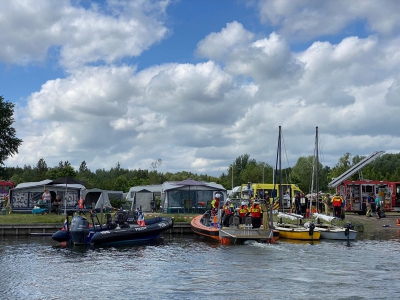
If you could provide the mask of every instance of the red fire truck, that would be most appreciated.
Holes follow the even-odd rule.
[[[336,187],[336,192],[343,197],[346,202],[346,211],[355,212],[362,214],[365,214],[366,210],[366,197],[370,195],[373,202],[377,196],[383,199],[384,206],[386,211],[400,211],[400,182],[379,181],[373,180],[357,180],[353,181],[349,180],[345,180]]]
[[[328,187],[334,189],[346,202],[345,210],[364,214],[366,211],[366,206],[365,204],[367,195],[371,195],[372,201],[378,196],[387,211],[400,211],[400,182],[395,182],[371,180],[362,179],[353,181],[348,179],[356,173],[361,171],[361,169],[374,160],[382,155],[385,151],[377,151],[365,158],[338,177],[333,179],[328,185]]]

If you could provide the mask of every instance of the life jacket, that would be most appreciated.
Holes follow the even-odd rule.
[[[224,210],[225,214],[229,215],[233,214],[233,211],[231,206],[229,205],[224,205],[223,208],[223,212]]]
[[[217,209],[219,208],[219,200],[213,199],[211,203],[212,208]]]
[[[78,201],[78,205],[79,209],[83,209],[84,207],[84,200],[83,199],[79,199]]]
[[[260,218],[261,216],[261,209],[259,205],[258,204],[256,205],[252,205],[249,211],[250,212],[252,217],[256,218]]]
[[[338,207],[342,206],[342,202],[343,202],[342,198],[339,196],[334,196],[332,199],[332,203],[334,207]]]
[[[248,209],[246,205],[241,205],[239,208],[238,213],[239,211],[239,217],[243,217],[248,213]]]

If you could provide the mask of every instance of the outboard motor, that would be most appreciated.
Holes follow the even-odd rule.
[[[345,236],[349,236],[349,231],[350,229],[354,229],[354,227],[351,223],[347,222],[345,226],[346,230],[345,228]]]
[[[314,222],[311,222],[309,225],[309,236],[313,236],[313,231],[314,233],[315,226]]]
[[[84,217],[80,216],[74,216],[71,222],[70,232],[73,244],[78,245],[83,245],[87,244],[87,238],[89,235],[89,224],[88,220]]]

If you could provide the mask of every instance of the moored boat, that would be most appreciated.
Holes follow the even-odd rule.
[[[96,246],[101,245],[114,245],[131,243],[148,241],[159,238],[162,233],[169,229],[173,227],[173,219],[169,217],[154,217],[156,218],[146,219],[144,226],[133,225],[129,225],[129,227],[123,228],[115,228],[115,229],[96,232],[91,239],[91,244]]]
[[[232,220],[228,226],[222,226],[221,217],[221,213],[216,216],[211,216],[211,212],[207,210],[207,212],[192,219],[191,224],[192,231],[197,234],[220,242],[224,244],[235,244],[242,243],[249,240],[257,240],[255,241],[274,243],[279,237],[279,231],[269,229],[268,226],[260,228],[252,228],[251,221],[251,217],[247,217],[244,224],[239,224],[239,219],[236,215],[231,217]]]
[[[103,245],[127,243],[132,243],[136,241],[141,242],[158,238],[161,233],[173,226],[173,222],[172,218],[166,217],[157,217],[145,220],[145,225],[140,227],[137,223],[138,217],[136,212],[121,210],[116,212],[113,221],[110,214],[106,214],[107,220],[106,224],[101,225],[98,219],[96,225],[94,218],[98,218],[94,212],[90,212],[92,222],[90,223],[85,216],[75,215],[69,225],[68,216],[73,215],[73,211],[67,212],[67,219],[62,229],[53,234],[52,239],[59,242],[64,246],[68,244],[81,245]]]
[[[278,230],[281,238],[301,240],[319,240],[321,236],[321,231],[318,230],[313,222],[309,223],[307,227],[300,223],[303,217],[303,216],[295,214],[278,213],[279,222],[274,223],[274,228]],[[284,218],[289,218],[287,219],[297,220],[297,224],[284,223],[282,220]]]
[[[357,231],[352,228],[354,228],[351,223],[347,222],[345,227],[339,226],[332,224],[332,221],[336,220],[336,217],[329,216],[322,214],[317,214],[317,213],[312,216],[317,219],[315,225],[317,230],[321,232],[321,239],[340,240],[356,240]],[[330,223],[323,223],[319,221],[322,220],[329,222]]]

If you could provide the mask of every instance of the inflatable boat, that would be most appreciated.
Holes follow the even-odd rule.
[[[96,245],[130,243],[137,241],[144,241],[158,238],[163,231],[167,230],[173,226],[173,220],[168,217],[158,217],[145,220],[145,225],[140,227],[137,223],[137,213],[131,211],[121,210],[116,212],[113,221],[110,214],[106,214],[107,221],[106,224],[101,225],[95,213],[91,211],[90,215],[93,222],[87,220],[86,216],[76,215],[72,218],[71,223],[68,222],[68,216],[74,214],[70,212],[67,213],[67,219],[62,230],[57,231],[51,238],[64,246],[69,244],[78,245]],[[95,218],[98,220],[96,225]]]
[[[91,244],[95,245],[113,245],[130,243],[141,242],[150,240],[158,238],[163,232],[173,227],[173,219],[169,217],[157,217],[145,220],[145,226],[132,225],[116,228],[112,230],[99,231],[94,234],[91,239]]]

